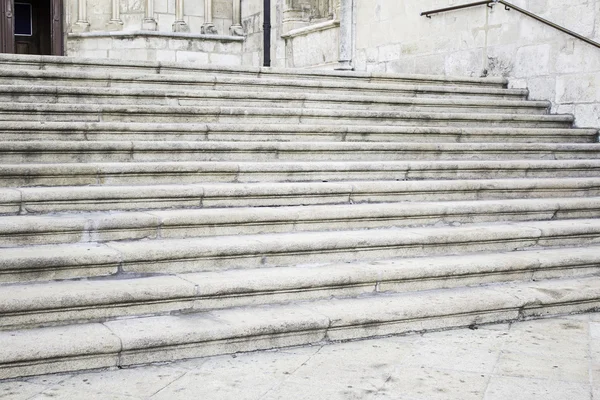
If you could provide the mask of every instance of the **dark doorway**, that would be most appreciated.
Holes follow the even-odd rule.
[[[0,52],[22,54],[53,55],[63,55],[62,15],[62,0],[0,0],[0,44]]]

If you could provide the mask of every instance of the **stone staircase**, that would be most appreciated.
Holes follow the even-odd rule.
[[[0,64],[0,379],[54,372],[116,367],[254,350],[466,326],[596,310],[600,305],[600,149],[596,129],[574,129],[571,115],[548,115],[548,102],[526,101],[527,90],[505,88],[505,80],[283,70],[229,68],[2,55]]]

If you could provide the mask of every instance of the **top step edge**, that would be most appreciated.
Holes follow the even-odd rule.
[[[214,65],[199,65],[191,63],[140,61],[102,59],[96,59],[76,57],[48,56],[8,54],[0,54],[0,64],[38,64],[38,69],[45,70],[48,66],[63,67],[76,67],[80,66],[95,67],[104,69],[108,67],[135,68],[153,70],[153,73],[160,74],[168,70],[183,71],[199,71],[219,73],[230,73],[253,74],[257,76],[295,75],[299,77],[312,78],[318,77],[327,78],[349,78],[378,81],[394,80],[403,81],[422,81],[436,83],[481,85],[506,87],[508,83],[507,78],[495,77],[478,78],[461,76],[448,76],[421,74],[408,74],[392,73],[328,70],[313,70],[294,68],[220,66]]]

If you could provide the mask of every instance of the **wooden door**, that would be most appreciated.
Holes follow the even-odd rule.
[[[0,52],[9,53],[51,55],[64,55],[63,15],[62,0],[0,0]]]
[[[13,0],[0,0],[0,52],[5,53],[14,53],[14,19]]]
[[[51,54],[60,56],[64,55],[64,44],[63,21],[63,0],[51,0],[51,4],[50,15],[51,19],[50,24],[51,33],[50,31],[51,39]]]

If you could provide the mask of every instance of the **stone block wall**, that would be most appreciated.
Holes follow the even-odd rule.
[[[250,66],[261,66],[263,63],[263,5],[262,0],[243,0],[241,4],[241,20],[245,35],[245,39],[242,52],[243,61],[243,65]]]
[[[272,22],[273,26],[272,45],[272,65],[278,67],[303,68],[332,69],[337,66],[339,51],[339,19],[337,14],[339,10],[339,0],[307,0],[303,1],[281,0],[272,0]],[[302,12],[295,12],[302,9]]]
[[[233,66],[259,66],[259,55],[255,47],[245,49],[244,38],[239,30],[235,30],[231,33],[230,28],[234,22],[233,0],[182,0],[182,12],[185,29],[174,32],[176,18],[177,0],[65,0],[65,9],[67,33],[65,47],[67,55],[91,58],[179,62]],[[202,34],[202,25],[207,22],[204,15],[205,9],[204,1],[212,1],[212,23],[219,34]],[[250,42],[257,42],[254,30],[255,26],[247,25],[251,31]],[[118,5],[118,14],[116,19],[112,5]],[[147,23],[147,13],[152,15],[151,23]],[[255,18],[261,18],[260,13],[256,13]],[[83,24],[79,21],[83,14]],[[85,8],[86,12],[80,13]]]
[[[492,9],[483,6],[435,15],[428,19],[419,15],[423,11],[465,3],[457,0],[383,0],[365,1],[357,0],[355,69],[362,71],[478,76],[506,76],[513,87],[529,87],[531,99],[552,100],[554,112],[575,114],[577,126],[600,127],[600,49],[592,46],[514,11],[506,11],[503,6],[496,6]],[[511,0],[514,4],[592,39],[600,42],[600,0]]]
[[[118,30],[127,31],[136,31],[142,29],[142,21],[145,15],[145,0],[119,0],[120,19],[123,23]],[[111,18],[111,0],[87,0],[87,19],[89,23],[89,32],[102,32],[107,31],[107,26]],[[164,32],[172,32],[172,26],[175,21],[175,0],[152,0],[154,9],[153,16],[157,23],[157,31]],[[229,35],[229,29],[232,23],[232,0],[212,0],[212,21],[220,35]],[[188,26],[191,33],[201,33],[201,27],[204,22],[204,2],[200,0],[185,0],[184,5],[184,20]],[[76,21],[77,15],[77,0],[66,0],[67,26]]]
[[[140,61],[153,61],[178,62],[232,66],[242,66],[242,57],[243,37],[213,36],[177,33],[162,34],[158,32],[149,32],[139,31],[137,32],[93,33],[71,34],[67,43],[67,51],[69,55],[90,58],[131,60]]]
[[[332,69],[337,66],[339,46],[339,21],[332,21],[314,25],[296,30],[290,34],[284,35],[286,53],[285,58],[285,67],[296,68],[323,68]]]

